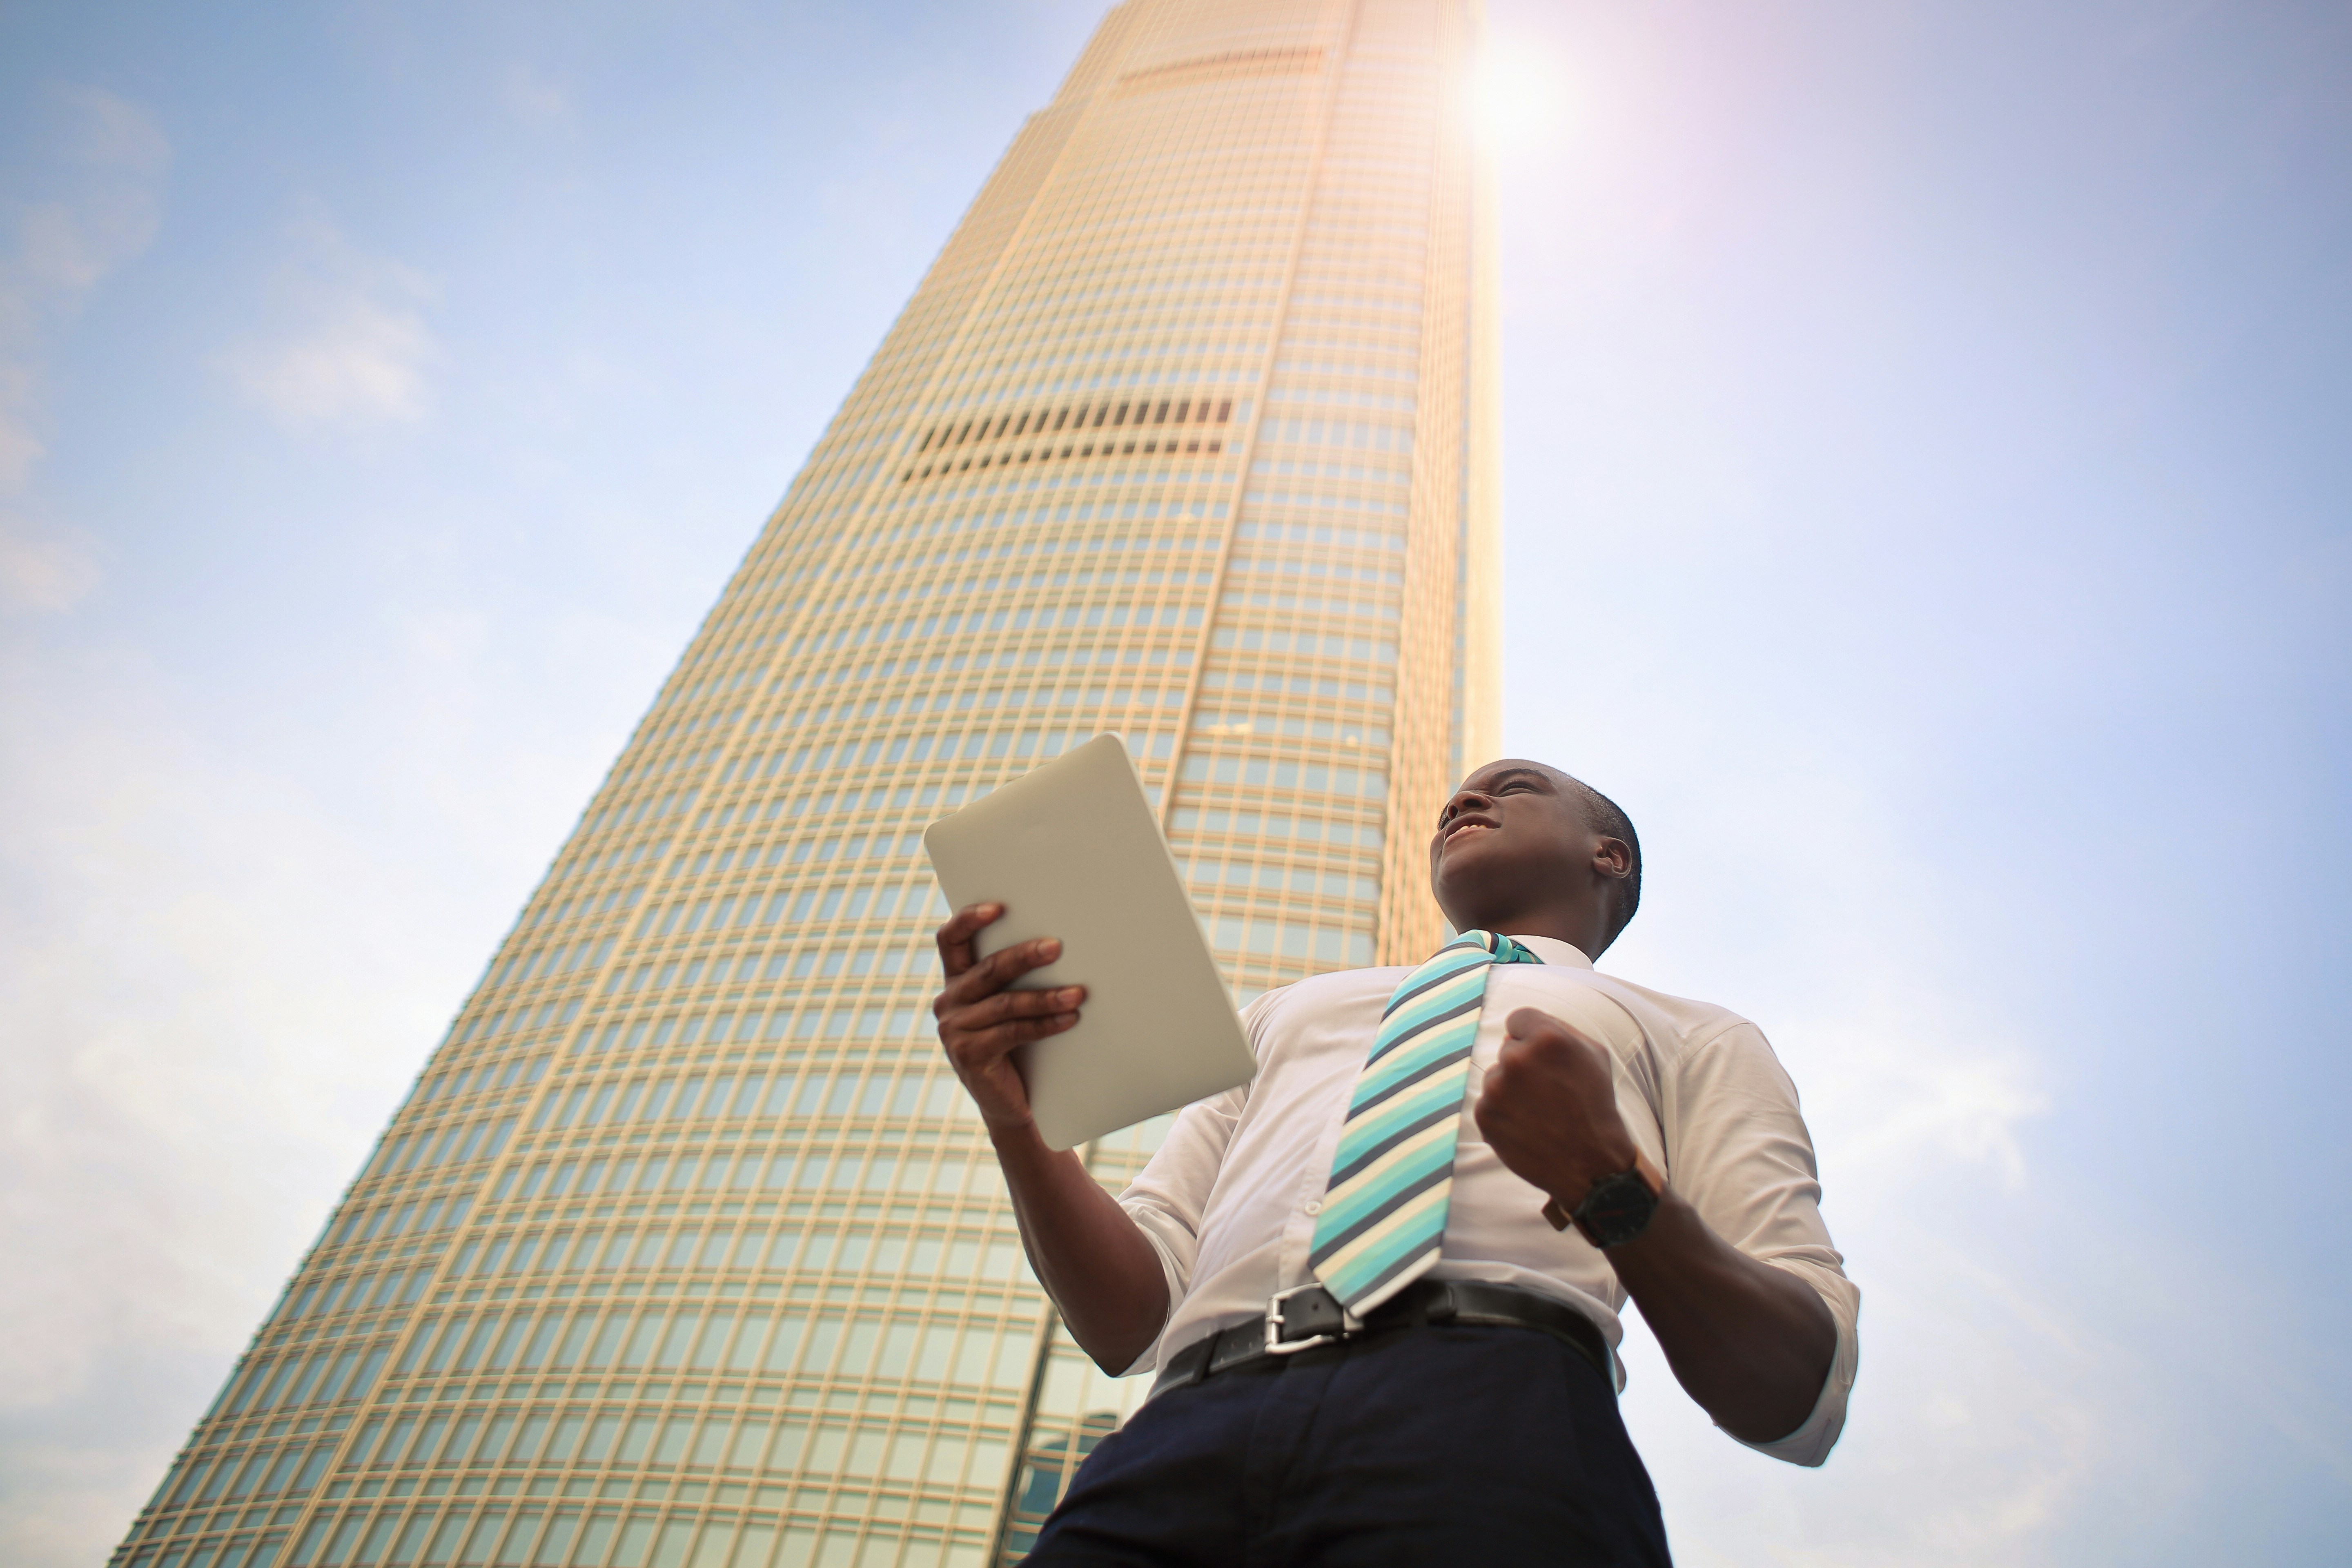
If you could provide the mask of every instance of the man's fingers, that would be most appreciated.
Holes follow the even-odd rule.
[[[1013,945],[990,955],[982,966],[999,984],[1008,984],[1024,974],[1055,962],[1063,954],[1063,944],[1058,938],[1046,936]]]
[[[1031,970],[1059,958],[1062,946],[1055,938],[1039,938],[1000,950],[978,961],[950,980],[947,992],[974,998],[1000,990]]]
[[[940,1038],[951,1059],[965,1072],[984,1068],[1018,1046],[1068,1028],[1078,1020],[1077,1007],[1084,999],[1083,987],[1067,987],[1046,991],[1003,993],[945,1015],[940,1021]]]
[[[967,1033],[983,1030],[1009,1019],[1064,1013],[1074,1014],[1086,996],[1083,986],[1038,991],[1003,991],[955,1008],[940,1016],[941,1030]]]
[[[942,942],[967,941],[981,929],[992,922],[1003,913],[1003,905],[993,901],[982,901],[964,906],[953,913],[939,929]]]
[[[1512,1041],[1535,1041],[1549,1038],[1562,1039],[1592,1050],[1604,1049],[1599,1043],[1566,1021],[1534,1007],[1519,1007],[1509,1014],[1506,1020],[1507,1044]]]
[[[1003,906],[992,901],[964,906],[937,929],[936,940],[945,973],[951,978],[970,969],[973,963],[973,940],[981,930],[1003,915]]]
[[[1057,938],[1043,937],[1003,949],[953,976],[935,1002],[935,1012],[943,1016],[945,1012],[1005,990],[1023,975],[1054,962],[1062,955],[1062,944]]]
[[[934,1002],[934,1013],[941,1016],[1003,991],[1023,973],[1038,965],[1028,960],[1038,942],[1030,942],[1003,950],[974,963],[951,977]]]
[[[1066,1030],[1076,1023],[1079,1016],[1075,1011],[1012,1018],[985,1029],[961,1037],[958,1046],[950,1047],[957,1059],[967,1068],[979,1068],[1008,1054],[1018,1047]]]
[[[1527,1038],[1565,1028],[1561,1021],[1550,1015],[1532,1006],[1522,1006],[1512,1011],[1506,1019],[1506,1032],[1511,1037]]]

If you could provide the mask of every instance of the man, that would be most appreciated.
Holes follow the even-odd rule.
[[[973,940],[1002,907],[968,907],[938,931],[948,984],[934,1006],[944,1047],[990,1130],[1034,1268],[1077,1342],[1107,1373],[1159,1369],[1150,1400],[1091,1455],[1038,1541],[1031,1563],[1664,1563],[1668,1557],[1654,1494],[1616,1412],[1618,1313],[1630,1293],[1685,1390],[1735,1438],[1781,1458],[1818,1466],[1837,1438],[1855,1367],[1857,1299],[1821,1220],[1813,1157],[1792,1086],[1756,1026],[1721,1009],[1659,994],[1591,969],[1636,910],[1639,839],[1614,803],[1550,766],[1507,760],[1477,769],[1444,805],[1430,847],[1433,892],[1461,936],[1422,966],[1328,973],[1265,994],[1244,1016],[1259,1069],[1251,1083],[1186,1109],[1141,1176],[1117,1200],[1038,1136],[1010,1051],[1075,1023],[1084,991],[1008,988],[1060,951],[1045,938],[976,961]]]

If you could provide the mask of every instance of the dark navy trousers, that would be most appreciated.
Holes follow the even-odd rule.
[[[1655,1495],[1602,1375],[1571,1348],[1536,1330],[1482,1325],[1398,1329],[1234,1370],[1156,1396],[1089,1456],[1026,1561],[1038,1568],[1102,1565],[1220,1568],[1490,1563],[1564,1568],[1662,1568],[1670,1562]]]

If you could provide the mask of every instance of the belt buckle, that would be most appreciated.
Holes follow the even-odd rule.
[[[1280,1336],[1286,1324],[1284,1305],[1289,1298],[1312,1290],[1325,1289],[1318,1283],[1309,1283],[1277,1292],[1269,1298],[1265,1322],[1265,1352],[1273,1355],[1286,1355],[1325,1344],[1339,1342],[1362,1326],[1344,1306],[1340,1305],[1341,1325],[1338,1331],[1318,1333],[1293,1340],[1285,1340]]]

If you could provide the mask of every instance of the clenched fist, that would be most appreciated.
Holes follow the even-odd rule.
[[[1633,1168],[1639,1150],[1617,1110],[1612,1058],[1606,1047],[1567,1024],[1534,1007],[1521,1007],[1510,1013],[1496,1063],[1487,1072],[1474,1113],[1483,1135],[1507,1167],[1548,1194],[1563,1213],[1573,1212],[1597,1180]]]

